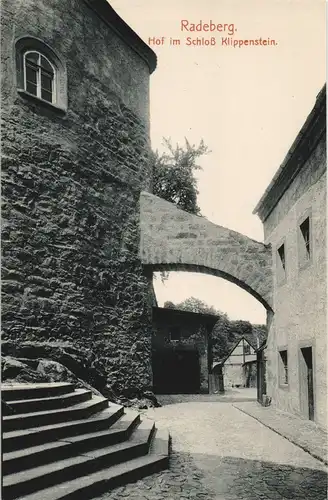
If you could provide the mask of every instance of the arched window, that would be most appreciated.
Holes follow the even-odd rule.
[[[28,51],[24,53],[24,90],[34,95],[51,103],[56,103],[56,94],[55,81],[56,71],[54,67],[48,59],[48,58],[39,52],[35,51]]]
[[[40,103],[50,104],[60,110],[67,111],[67,75],[65,66],[62,61],[50,46],[39,39],[32,37],[22,37],[16,41],[16,59],[17,81],[18,91],[22,97],[27,98],[40,100]]]

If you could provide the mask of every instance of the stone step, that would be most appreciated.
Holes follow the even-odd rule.
[[[138,431],[137,433],[133,433],[130,439],[132,441],[147,440],[149,446],[151,442],[156,429],[155,426],[155,422],[149,419],[143,418],[145,419],[142,419],[138,426]]]
[[[70,481],[83,476],[91,474],[114,465],[140,457],[147,454],[149,450],[149,446],[155,427],[153,421],[145,421],[140,424],[140,430],[137,428],[133,433],[130,440],[104,448],[87,451],[80,455],[57,461],[50,464],[40,466],[5,476],[3,479],[3,500],[9,500],[14,499],[24,494],[24,495],[38,491],[47,485],[47,487],[54,486],[66,481]]]
[[[91,399],[92,397],[92,392],[89,390],[81,389],[77,389],[73,392],[68,393],[63,395],[48,397],[43,397],[35,399],[12,400],[7,400],[7,402],[15,412],[17,414],[23,414],[56,409],[72,406]]]
[[[72,392],[75,388],[74,384],[68,383],[57,383],[15,384],[7,384],[5,383],[1,385],[1,396],[3,400],[8,401],[32,399],[46,397],[53,397],[58,396]]]
[[[161,456],[169,456],[170,452],[170,437],[168,431],[165,429],[155,429],[154,440],[153,438],[150,447],[150,453]]]
[[[73,421],[47,425],[34,428],[19,430],[8,432],[4,432],[2,438],[2,451],[5,453],[42,444],[71,436],[75,436],[95,432],[106,429],[119,419],[124,414],[124,407],[110,402],[110,407],[88,417]]]
[[[92,414],[100,411],[104,409],[108,406],[108,400],[102,397],[94,396],[91,400],[78,404],[73,407],[40,412],[36,412],[28,414],[17,414],[3,417],[2,424],[3,433],[19,429],[25,429],[40,426],[51,425],[63,422],[86,418]]]
[[[152,445],[148,454],[90,474],[76,479],[53,486],[31,494],[20,497],[20,500],[88,500],[98,496],[128,482],[136,481],[147,475],[166,469],[169,465],[169,454],[164,450],[168,450],[169,436],[167,430],[158,431],[153,439]],[[166,446],[162,443],[167,443]]]
[[[77,455],[94,449],[107,447],[118,443],[128,439],[134,429],[140,422],[140,415],[136,412],[131,411],[124,415],[109,428],[99,431],[72,437],[67,437],[61,440],[30,447],[14,451],[7,453],[3,453],[2,470],[3,475],[11,474],[15,472],[26,470],[30,468],[51,463],[63,459]]]

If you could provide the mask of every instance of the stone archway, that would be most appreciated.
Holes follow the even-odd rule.
[[[140,256],[142,264],[150,267],[152,271],[167,270],[186,271],[206,273],[221,277],[236,284],[247,291],[263,304],[267,311],[273,311],[272,294],[272,260],[270,247],[229,229],[216,225],[202,217],[190,214],[177,208],[175,205],[147,192],[142,192],[140,198]]]

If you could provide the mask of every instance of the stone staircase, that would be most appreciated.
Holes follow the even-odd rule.
[[[2,416],[2,499],[41,500],[85,500],[97,497],[103,493],[127,482],[137,480],[147,475],[167,468],[169,461],[169,436],[167,432],[156,429],[154,422],[146,419],[141,419],[139,413],[110,402],[106,398],[94,396],[89,390],[75,388],[73,384],[65,383],[21,385],[13,386],[2,385],[2,398],[5,402],[6,413],[10,410],[12,414]]]

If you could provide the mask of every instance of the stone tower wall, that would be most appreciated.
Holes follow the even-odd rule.
[[[141,189],[146,189],[150,178],[148,157],[149,149],[149,67],[144,59],[83,0],[3,0],[2,5],[2,119],[2,189],[3,203],[2,318],[3,340],[66,341],[92,349],[105,366],[109,384],[118,391],[131,393],[151,386],[150,346],[151,330],[148,299],[149,282],[143,273],[138,256],[139,230],[139,196]],[[37,37],[54,50],[65,69],[67,82],[67,110],[63,111],[18,92],[15,53],[15,41],[24,36]]]

